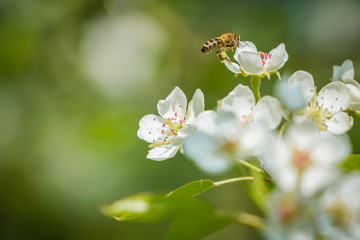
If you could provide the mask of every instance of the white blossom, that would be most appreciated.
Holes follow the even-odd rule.
[[[292,125],[288,127],[282,139],[275,140],[269,143],[263,157],[265,167],[280,190],[284,192],[298,192],[304,196],[310,196],[334,180],[337,176],[336,164],[343,160],[346,155],[349,154],[351,149],[349,141],[346,135],[338,136],[318,131],[312,122],[305,122],[301,124]]]
[[[280,79],[280,75],[278,71],[287,61],[288,59],[288,53],[286,52],[285,45],[282,43],[268,53],[265,53],[257,50],[256,46],[250,40],[245,42],[241,42],[234,55],[234,59],[238,62],[238,64],[227,60],[222,61],[227,67],[231,71],[235,73],[241,73],[245,76],[252,75],[257,75],[261,77],[266,76],[269,80],[271,74],[276,73]]]
[[[250,156],[257,156],[261,154],[267,141],[268,131],[264,124],[260,123],[245,125],[238,121],[238,119],[231,113],[224,112],[218,113],[211,111],[203,111],[198,117],[196,125],[197,131],[191,134],[186,140],[184,146],[185,152],[196,164],[201,169],[212,174],[221,173],[229,169],[235,159],[246,159]]]
[[[174,89],[165,100],[160,100],[157,105],[159,116],[152,114],[147,115],[142,118],[139,123],[139,128],[137,134],[139,138],[149,142],[152,149],[148,153],[147,158],[160,161],[173,157],[177,152],[178,150],[182,151],[182,144],[191,129],[193,128],[196,121],[196,117],[204,110],[204,95],[198,88],[189,104],[188,108],[186,111],[187,100],[185,95],[181,89],[177,87]]]
[[[350,103],[350,98],[349,91],[343,82],[333,82],[326,85],[317,93],[314,84],[314,80],[311,74],[304,71],[298,71],[289,77],[289,83],[299,87],[307,104],[305,108],[296,112],[295,119],[296,121],[301,122],[305,120],[310,120],[316,123],[317,127],[322,131],[326,131],[338,135],[346,132],[353,126],[353,118],[345,112],[348,108]]]
[[[293,193],[286,193],[276,190],[270,194],[267,200],[267,210],[268,208],[266,219],[265,231],[267,239],[272,240],[314,240],[316,232],[312,223],[309,219],[309,212],[311,215],[311,202],[299,194]]]
[[[351,240],[360,239],[360,230],[359,226],[360,220],[360,174],[354,174],[347,176],[342,176],[337,183],[328,188],[318,201],[317,214],[318,218],[316,222],[320,230],[325,237],[332,239]]]
[[[351,99],[349,107],[349,109],[355,111],[360,109],[360,84],[355,80],[354,79],[354,71],[353,62],[350,60],[345,60],[343,64],[340,66],[333,66],[333,73],[332,80],[334,81],[338,81],[343,82],[346,86],[348,88]]]
[[[221,100],[220,106],[220,110],[233,113],[242,124],[251,124],[257,122],[262,122],[267,125],[269,129],[273,129],[277,127],[281,121],[283,109],[282,111],[281,103],[276,98],[269,96],[264,96],[256,103],[254,95],[250,88],[246,86],[240,84],[234,88],[226,97]]]

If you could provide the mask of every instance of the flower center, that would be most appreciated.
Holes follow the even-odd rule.
[[[307,168],[311,163],[310,153],[307,151],[300,151],[295,149],[293,152],[292,162],[295,167],[301,171],[299,172],[301,172]]]
[[[267,62],[272,56],[272,54],[268,54],[261,51],[258,53],[260,55],[261,59],[262,66],[266,66],[265,65]]]
[[[328,112],[328,110],[322,106],[319,106],[317,102],[313,103],[315,104],[311,104],[304,109],[301,114],[307,119],[312,121],[316,123],[316,124],[321,131],[326,131],[327,129],[327,125],[325,124],[325,120],[330,119],[333,115],[332,113]]]
[[[245,114],[241,116],[241,123],[246,125],[250,123],[251,123],[252,117],[252,115],[251,114],[247,115],[245,115]]]
[[[298,208],[296,205],[295,201],[291,197],[287,196],[285,198],[280,200],[280,203],[277,209],[277,213],[281,220],[285,223],[285,222],[289,222],[295,219],[299,213]]]
[[[165,121],[162,126],[163,128],[161,131],[162,134],[167,136],[168,137],[173,137],[178,135],[178,131],[184,127],[185,120],[179,118],[178,115],[179,114],[175,111],[172,112],[174,112],[173,115],[165,119]]]

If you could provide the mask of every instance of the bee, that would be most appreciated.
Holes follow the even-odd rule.
[[[201,52],[206,53],[210,53],[214,50],[217,49],[221,51],[219,52],[224,52],[231,49],[232,50],[237,47],[239,47],[240,41],[240,37],[238,34],[234,33],[226,33],[218,37],[210,40],[203,44],[201,51]]]

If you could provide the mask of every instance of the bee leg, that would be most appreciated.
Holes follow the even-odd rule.
[[[220,61],[225,61],[225,60],[230,63],[231,63],[231,59],[227,56],[226,52],[222,50],[223,51],[218,51],[217,54],[218,58],[219,56]]]

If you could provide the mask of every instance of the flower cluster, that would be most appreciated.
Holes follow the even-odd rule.
[[[356,173],[349,174],[342,171],[339,167],[351,153],[350,139],[346,134],[352,127],[354,122],[351,112],[360,114],[360,84],[355,80],[353,63],[348,59],[340,66],[334,66],[332,80],[318,91],[311,73],[300,70],[295,72],[287,79],[281,80],[286,86],[277,90],[278,98],[271,96],[260,97],[260,79],[275,73],[280,80],[279,69],[288,61],[288,54],[283,43],[268,53],[259,52],[252,42],[241,42],[233,57],[236,62],[232,62],[229,57],[221,60],[232,73],[251,77],[252,89],[243,84],[239,84],[226,96],[219,100],[217,110],[204,110],[204,94],[198,88],[186,109],[187,100],[185,95],[177,86],[165,100],[160,100],[158,104],[159,117],[150,113],[140,120],[138,137],[150,143],[150,149],[147,158],[155,160],[164,160],[172,157],[179,151],[186,154],[201,170],[211,174],[221,174],[233,167],[248,167],[255,178],[269,182],[276,187],[269,188],[262,200],[265,207],[266,227],[261,228],[267,239],[338,239],[351,240],[360,239],[360,175]]]

